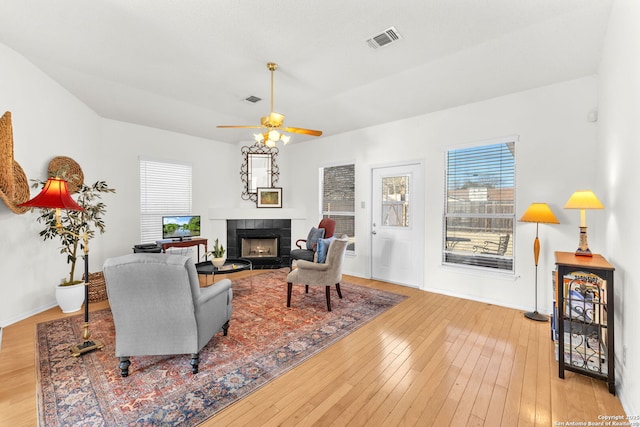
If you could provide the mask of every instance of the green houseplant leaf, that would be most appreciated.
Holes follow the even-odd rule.
[[[70,233],[60,233],[56,223],[55,209],[41,208],[37,221],[44,224],[45,228],[38,234],[45,240],[59,238],[61,242],[60,253],[66,255],[66,260],[71,266],[68,279],[63,285],[70,285],[83,282],[75,279],[76,262],[80,253],[84,252],[84,243],[81,237],[86,230],[89,241],[94,237],[96,229],[103,235],[106,227],[103,216],[106,212],[106,206],[101,200],[103,193],[115,193],[115,189],[109,188],[105,181],[98,181],[90,186],[83,183],[78,190],[77,203],[85,209],[84,211],[68,210],[61,210],[60,220],[62,229]],[[33,180],[32,188],[43,187],[46,182],[38,180]]]
[[[207,255],[210,255],[215,258],[221,258],[223,257],[225,253],[225,249],[224,248],[219,242],[218,238],[215,239],[213,250],[207,252]]]

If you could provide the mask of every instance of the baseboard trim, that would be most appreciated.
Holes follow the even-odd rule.
[[[33,309],[28,312],[20,314],[21,315],[11,318],[3,319],[2,324],[0,324],[0,328],[3,328],[35,315],[40,313],[49,309],[57,306],[57,303],[53,302],[55,303],[50,303]]]

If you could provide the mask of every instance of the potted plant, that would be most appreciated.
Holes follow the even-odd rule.
[[[95,230],[99,230],[101,234],[106,230],[103,216],[106,212],[106,206],[101,200],[101,193],[115,193],[115,189],[109,188],[105,181],[98,181],[90,186],[82,184],[78,187],[77,203],[85,209],[83,211],[71,210],[62,210],[60,214],[61,227],[57,227],[56,213],[55,209],[41,209],[37,221],[44,224],[45,228],[39,233],[45,240],[59,238],[61,243],[60,253],[66,254],[66,260],[71,266],[69,276],[58,285],[56,291],[56,298],[63,312],[70,312],[79,310],[84,300],[84,286],[82,278],[76,280],[75,274],[78,257],[84,250],[85,243],[83,237],[86,232],[87,242],[95,236]],[[45,182],[38,180],[34,180],[33,187],[44,186]],[[67,299],[71,298],[72,302],[66,303]]]
[[[223,266],[226,260],[225,251],[224,247],[219,243],[218,238],[216,238],[213,249],[206,254],[212,256],[212,262],[215,267],[219,268]]]

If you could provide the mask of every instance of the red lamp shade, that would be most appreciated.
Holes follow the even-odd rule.
[[[67,181],[59,178],[49,178],[46,183],[42,191],[32,199],[24,203],[17,205],[23,207],[46,208],[53,208],[73,210],[84,210],[84,208],[77,204],[71,197],[68,191]]]

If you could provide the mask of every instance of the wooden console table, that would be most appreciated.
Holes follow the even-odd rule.
[[[197,246],[198,261],[200,261],[200,245],[204,245],[205,251],[205,255],[207,251],[207,244],[208,240],[203,238],[193,238],[188,240],[179,240],[167,242],[163,242],[159,245],[162,247],[162,251],[165,252],[167,248],[174,247],[184,247]]]

